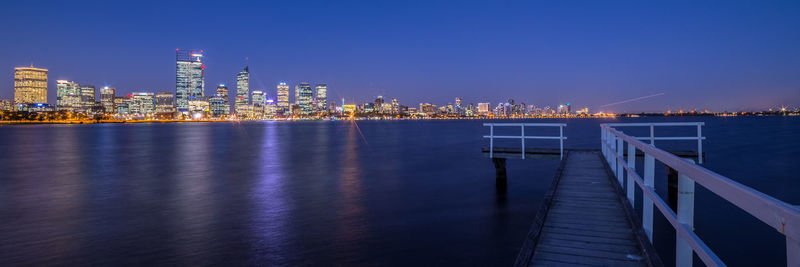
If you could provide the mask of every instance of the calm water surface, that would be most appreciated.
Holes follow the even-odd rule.
[[[415,121],[305,122],[54,125],[0,126],[0,239],[0,265],[440,265],[511,265],[559,163],[554,160],[509,160],[509,185],[505,195],[495,189],[493,165],[478,152],[487,143],[479,137],[487,131],[478,120],[454,121]],[[692,118],[652,118],[617,120],[573,119],[567,121],[568,148],[599,148],[599,123],[615,121],[705,121],[707,161],[706,167],[789,203],[800,204],[800,184],[795,166],[798,162],[800,119],[783,117]],[[785,264],[784,240],[780,234],[701,189],[697,197],[696,230],[709,246],[731,265],[750,265],[767,259],[766,265]],[[656,219],[656,246],[666,263],[672,262],[675,238],[663,219]],[[658,176],[657,189],[666,190],[666,180]],[[552,141],[535,145],[553,147]]]

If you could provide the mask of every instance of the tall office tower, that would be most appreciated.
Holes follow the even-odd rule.
[[[154,94],[151,92],[133,92],[132,95],[130,105],[130,114],[136,114],[145,115],[154,113],[155,109]]]
[[[228,93],[228,89],[226,85],[224,84],[219,84],[217,87],[216,91],[216,95],[217,95],[221,96],[225,98],[225,102],[227,105],[228,101],[227,99],[229,95]]]
[[[172,93],[168,92],[160,92],[155,95],[155,113],[174,113],[175,111],[174,101],[174,97]]]
[[[278,112],[283,113],[287,112],[289,108],[289,87],[286,82],[280,82],[277,87],[277,106]]]
[[[299,85],[296,85],[295,88],[295,100],[294,104],[299,105],[300,97],[300,92]]]
[[[97,91],[94,85],[84,85],[80,87],[81,95],[81,97],[82,109],[86,111],[90,110],[94,105],[96,100]]]
[[[14,89],[15,87],[14,99],[16,104],[25,103],[47,103],[47,85],[48,76],[47,78],[48,70],[46,69],[36,68],[32,66],[30,67],[16,67],[14,73]]]
[[[177,112],[187,113],[189,108],[188,100],[204,96],[204,71],[205,67],[202,62],[203,50],[197,51],[184,50],[176,49],[176,92],[175,96]]]
[[[249,67],[245,65],[244,69],[237,74],[237,89],[235,101],[235,111],[237,115],[241,116],[247,114],[250,107],[249,106]]]
[[[300,83],[298,90],[298,100],[299,98],[298,104],[301,110],[301,114],[307,115],[312,113],[314,109],[312,101],[313,99],[313,92],[310,85],[307,83]]]
[[[81,96],[80,85],[76,82],[64,80],[57,80],[57,110],[75,111],[81,109]]]
[[[227,97],[225,97],[221,94],[217,94],[214,96],[209,98],[208,103],[209,101],[209,106],[212,117],[221,117],[226,116],[230,114],[230,106],[229,108]]]
[[[101,91],[100,102],[101,106],[105,109],[105,113],[116,113],[115,103],[114,102],[115,92],[115,88],[106,86],[99,91]]]
[[[252,111],[253,115],[257,117],[263,115],[264,111],[264,106],[265,108],[267,98],[266,97],[266,93],[262,91],[256,90],[252,92]]]
[[[455,106],[457,107],[461,107],[462,105],[462,99],[460,97],[456,97],[455,100]]]
[[[327,85],[325,84],[318,84],[315,86],[316,92],[316,102],[317,108],[316,106],[317,111],[322,112],[327,112],[328,105],[327,104]]]
[[[383,96],[379,96],[375,99],[374,103],[374,107],[373,107],[376,111],[380,111],[384,102]]]

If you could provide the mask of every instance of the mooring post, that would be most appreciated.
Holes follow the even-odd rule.
[[[496,173],[496,179],[499,184],[501,181],[505,183],[506,179],[507,179],[506,164],[506,158],[492,158],[492,161],[495,167]]]

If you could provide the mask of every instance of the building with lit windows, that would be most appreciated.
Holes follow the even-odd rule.
[[[230,113],[230,109],[228,104],[227,97],[225,97],[221,94],[218,94],[208,99],[211,116],[219,118],[219,117],[226,117]]]
[[[17,67],[14,71],[14,100],[16,104],[25,103],[47,103],[47,97],[48,75],[48,70],[31,66],[32,67]]]
[[[202,62],[203,50],[197,51],[184,50],[176,49],[176,87],[175,100],[177,111],[186,114],[189,109],[189,105],[188,101],[194,98],[204,97],[204,71],[205,67]]]
[[[56,104],[57,110],[76,111],[82,109],[81,94],[81,89],[79,84],[73,81],[61,80],[57,80],[57,99]]]
[[[97,90],[94,85],[82,85],[80,88],[81,93],[81,97],[82,109],[87,112],[93,108],[95,104],[96,100]]]
[[[258,90],[254,90],[256,91],[252,91],[252,115],[255,117],[260,117],[264,112],[264,108],[266,104],[267,97],[265,92]]]
[[[116,108],[115,112],[111,112],[113,113],[125,115],[130,114],[131,95],[126,95],[128,96],[114,97],[114,107]]]
[[[135,92],[131,94],[130,109],[130,114],[147,115],[152,115],[155,111],[155,103],[154,94],[151,92]]]
[[[301,110],[301,114],[307,115],[312,113],[314,109],[313,104],[313,92],[310,85],[307,83],[300,83],[297,90],[298,94],[298,104]]]
[[[209,113],[210,115],[210,105],[208,99],[205,97],[197,97],[189,100],[189,107],[188,112],[193,119],[206,118]]]
[[[175,113],[175,103],[173,94],[169,92],[160,92],[155,95],[155,113]]]
[[[249,112],[250,107],[249,103],[249,96],[250,92],[249,87],[249,67],[245,65],[244,69],[237,74],[237,84],[235,103],[235,113],[239,116],[246,116]]]
[[[327,92],[327,85],[325,84],[318,84],[315,86],[316,94],[316,110],[319,112],[327,113],[328,112],[327,107],[328,109]]]
[[[114,105],[115,92],[115,88],[106,86],[100,90],[100,103],[103,108],[104,108],[106,113],[114,113],[116,112],[115,103]]]
[[[0,111],[14,111],[15,109],[14,101],[10,99],[0,99]]]
[[[478,105],[477,109],[478,115],[480,115],[484,116],[489,114],[490,110],[490,103],[478,103]]]
[[[277,86],[277,111],[280,113],[285,113],[288,111],[289,107],[289,87],[286,82],[280,82]]]

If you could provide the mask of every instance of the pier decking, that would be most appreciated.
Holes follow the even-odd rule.
[[[614,178],[610,176],[599,152],[591,151],[570,151],[566,156],[541,209],[516,262],[515,266],[556,266],[583,265],[606,266],[651,266],[650,258],[646,254],[636,230],[626,211],[630,209],[614,183]]]

